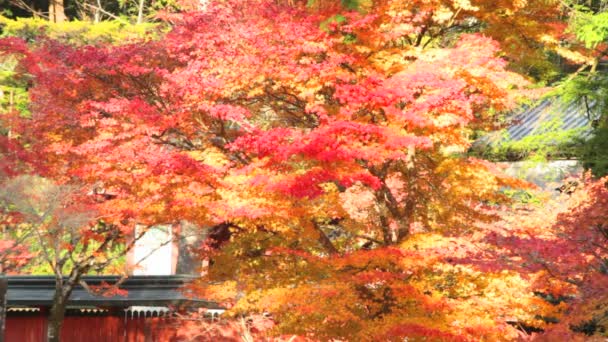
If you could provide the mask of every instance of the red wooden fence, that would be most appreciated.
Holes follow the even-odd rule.
[[[164,342],[179,341],[175,331],[175,327],[165,324],[166,320],[162,318],[127,318],[116,316],[67,316],[64,321],[61,332],[61,341],[66,342],[154,342],[159,341]],[[45,342],[47,318],[42,316],[25,316],[7,317],[5,336],[5,342]]]
[[[6,320],[5,331],[5,342],[36,342],[45,341],[47,318],[43,316],[24,316],[12,317],[8,316]]]

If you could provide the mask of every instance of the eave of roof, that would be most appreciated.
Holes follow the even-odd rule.
[[[92,294],[80,285],[75,287],[68,301],[68,305],[74,306],[116,307],[123,308],[133,306],[161,306],[172,305],[179,306],[186,305],[210,308],[220,308],[216,303],[188,295],[182,287],[197,278],[193,276],[177,275],[173,276],[130,276],[118,288],[127,292],[124,296],[118,295],[107,296]],[[8,276],[7,303],[9,307],[48,307],[52,306],[55,287],[55,280],[53,276]],[[120,280],[120,276],[86,276],[82,279],[90,286],[99,286],[103,284],[113,285]]]

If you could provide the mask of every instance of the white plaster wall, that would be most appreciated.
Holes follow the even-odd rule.
[[[134,275],[172,275],[172,260],[173,244],[171,243],[172,237],[172,230],[170,226],[155,226],[149,228],[143,236],[136,241],[134,248],[134,257],[135,267],[133,271]],[[142,226],[136,227],[136,236],[139,236],[141,229],[146,229]]]

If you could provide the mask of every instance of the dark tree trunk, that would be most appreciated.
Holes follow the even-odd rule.
[[[0,274],[0,342],[4,342],[5,330],[6,312],[7,302],[6,295],[8,287],[8,282],[6,277],[4,274]]]
[[[56,284],[55,293],[53,299],[53,304],[50,310],[47,334],[47,342],[60,342],[61,338],[61,329],[63,322],[68,301],[74,287],[79,281],[80,277],[80,273],[73,270],[70,276],[66,280],[62,276],[56,279]]]
[[[67,304],[67,296],[64,296],[64,287],[59,283],[56,287],[54,296],[53,300],[53,304],[50,310],[49,317],[49,322],[47,332],[47,342],[59,342],[62,324],[65,316],[65,312]]]
[[[49,318],[49,322],[47,332],[47,338],[48,342],[59,342],[60,338],[61,328],[65,314],[66,302],[62,295],[62,289],[58,288],[56,291],[53,302],[53,305],[50,311]]]

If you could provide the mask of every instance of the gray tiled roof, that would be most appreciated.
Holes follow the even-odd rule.
[[[178,275],[172,276],[131,276],[120,285],[120,289],[127,291],[124,295],[105,296],[92,294],[79,285],[73,291],[68,301],[68,306],[90,306],[113,307],[176,305],[188,304],[208,308],[218,308],[218,304],[199,298],[193,298],[183,292],[183,286],[196,279],[195,277]],[[55,283],[54,276],[7,276],[8,284],[7,298],[8,306],[14,307],[23,306],[30,306],[43,307],[52,305]],[[89,285],[114,284],[121,278],[117,276],[84,276],[83,280]]]
[[[579,103],[565,103],[557,99],[545,99],[534,105],[526,107],[520,112],[511,117],[510,124],[506,129],[488,134],[477,140],[474,144],[474,149],[490,149],[499,147],[503,144],[511,142],[517,142],[529,137],[539,136],[546,140],[541,143],[554,144],[550,136],[541,136],[544,134],[554,132],[562,132],[569,131],[576,132],[577,137],[582,138],[588,137],[592,130],[591,123],[592,119],[587,112],[586,105]],[[588,107],[593,108],[592,102]]]

